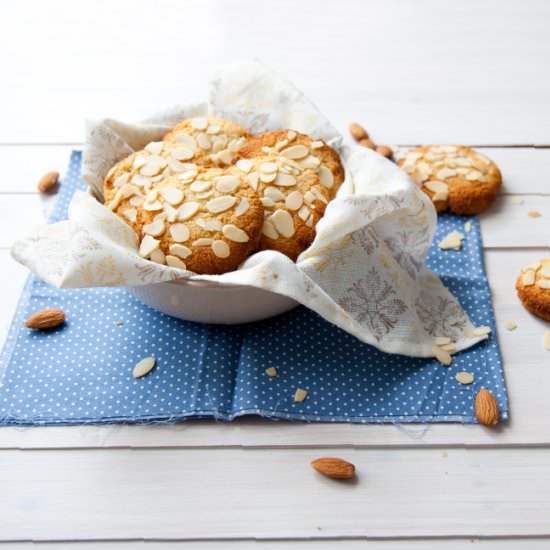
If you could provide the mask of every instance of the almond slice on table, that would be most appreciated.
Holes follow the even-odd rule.
[[[146,357],[140,361],[136,364],[133,370],[133,374],[134,378],[140,378],[146,375],[155,367],[156,361],[154,357]]]
[[[339,458],[327,457],[317,459],[311,462],[311,466],[317,471],[322,474],[333,479],[349,479],[355,477],[355,466],[351,463]]]

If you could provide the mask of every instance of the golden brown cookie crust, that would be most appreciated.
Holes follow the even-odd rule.
[[[236,166],[246,172],[250,185],[260,194],[265,213],[265,217],[259,249],[274,249],[284,254],[294,261],[314,241],[316,224],[324,213],[326,206],[343,178],[343,174],[334,163],[333,151],[321,142],[317,147],[311,148],[312,140],[306,136],[301,136],[291,130],[266,133],[252,139],[240,152]],[[337,171],[337,178],[325,167],[324,177],[330,174],[328,182],[331,186],[323,185],[318,171],[324,160]],[[296,156],[300,158],[290,158],[285,155]],[[318,156],[312,153],[320,150]]]
[[[516,282],[516,289],[518,296],[526,309],[532,313],[550,322],[550,259],[544,259],[539,262],[530,265],[524,268],[521,273]]]
[[[470,215],[482,212],[493,203],[500,189],[502,182],[500,171],[494,162],[484,155],[469,147],[459,146],[426,145],[408,150],[397,164],[406,171],[422,190],[433,202],[438,212],[447,210],[460,215]]]
[[[174,127],[164,136],[163,141],[184,143],[198,149],[201,153],[198,163],[208,167],[225,167],[231,165],[238,150],[244,146],[250,135],[244,128],[230,121],[215,118],[201,117],[196,117],[185,120]]]

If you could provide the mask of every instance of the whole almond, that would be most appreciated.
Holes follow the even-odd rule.
[[[376,146],[372,140],[365,138],[366,139],[362,139],[359,141],[359,145],[366,147],[370,149],[375,150],[376,148]]]
[[[376,152],[385,157],[386,158],[391,159],[393,155],[393,152],[391,148],[385,145],[381,145],[376,147]]]
[[[498,423],[499,419],[499,413],[498,404],[495,397],[489,390],[482,388],[478,393],[475,400],[475,414],[479,422],[487,426],[492,426]]]
[[[350,123],[349,129],[351,136],[357,141],[368,138],[368,134],[366,130],[360,125],[356,123],[352,123],[351,125]]]
[[[335,479],[348,479],[354,477],[355,473],[355,466],[352,464],[342,459],[338,458],[326,457],[328,458],[320,458],[311,462],[311,466],[320,473],[328,477]]]
[[[56,327],[65,322],[65,315],[62,310],[54,309],[45,309],[30,316],[25,323],[26,328],[45,330]]]
[[[40,179],[37,185],[38,190],[43,193],[46,193],[52,190],[56,185],[58,181],[59,177],[59,173],[54,171],[44,174]]]

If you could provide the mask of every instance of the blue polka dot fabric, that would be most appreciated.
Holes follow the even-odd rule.
[[[462,252],[443,251],[433,244],[427,263],[441,276],[449,289],[459,298],[475,325],[490,325],[494,334],[485,342],[454,356],[450,368],[435,361],[387,354],[357,340],[304,307],[262,322],[237,326],[214,326],[181,321],[156,312],[140,302],[123,288],[56,289],[32,276],[28,278],[0,360],[0,425],[172,422],[189,418],[213,418],[225,420],[252,414],[270,418],[310,421],[377,423],[436,422],[476,422],[473,412],[475,395],[482,386],[490,389],[498,400],[502,419],[507,418],[508,405],[487,281],[484,271],[478,222],[472,217],[472,231],[466,234]],[[79,178],[81,154],[73,151],[69,172],[64,180],[51,221],[63,219],[74,190],[85,186]],[[65,326],[49,332],[32,331],[22,326],[27,316],[46,307],[64,309],[67,319]],[[463,230],[464,217],[442,215],[434,243],[453,230]],[[156,357],[156,368],[140,380],[132,377],[134,364],[148,356]],[[454,379],[459,371],[473,372],[476,381],[464,386]],[[298,387],[309,392],[304,402],[293,401]],[[275,366],[279,375],[270,378],[264,371]]]

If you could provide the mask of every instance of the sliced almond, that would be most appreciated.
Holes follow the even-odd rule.
[[[449,188],[447,184],[443,182],[436,180],[432,180],[424,183],[424,187],[435,193],[440,192],[448,192]]]
[[[296,179],[293,175],[289,174],[282,173],[278,173],[276,178],[274,181],[275,185],[283,187],[287,187],[296,185]]]
[[[134,208],[130,208],[130,209],[125,210],[121,213],[131,222],[135,222],[137,218],[137,210]]]
[[[249,173],[253,166],[252,162],[251,162],[247,159],[239,159],[241,160],[237,161],[236,166],[238,168],[245,173]]]
[[[214,179],[216,185],[216,189],[221,192],[226,193],[232,193],[239,187],[240,183],[240,179],[236,176],[230,175],[225,176],[221,176]]]
[[[541,279],[537,281],[537,286],[542,289],[550,289],[550,280],[545,279]]]
[[[334,176],[331,170],[329,170],[325,165],[320,165],[318,174],[321,184],[325,186],[326,188],[331,189],[334,184]]]
[[[464,230],[467,232],[471,232],[472,228],[472,222],[473,221],[469,220],[464,223]]]
[[[146,145],[144,149],[154,155],[158,155],[162,152],[164,143],[162,141],[158,141],[156,142],[151,142]]]
[[[250,206],[248,199],[246,197],[241,200],[241,201],[237,207],[234,212],[235,216],[239,216],[247,212]]]
[[[541,268],[540,267],[539,275],[545,278],[550,278],[550,263],[545,263],[547,264],[543,264]]]
[[[171,235],[172,239],[177,242],[184,242],[189,239],[190,233],[188,227],[184,224],[180,223],[176,223],[171,226],[169,230]]]
[[[462,371],[463,372],[459,372],[455,375],[455,379],[460,383],[466,385],[472,384],[474,382],[475,378],[473,374],[473,373]]]
[[[541,217],[541,213],[540,212],[535,210],[536,211],[531,211],[527,212],[527,214],[529,217],[536,218]]]
[[[169,203],[173,205],[177,205],[181,203],[184,197],[183,191],[175,187],[169,186],[161,189],[160,193],[165,200]]]
[[[273,162],[263,162],[260,166],[259,168],[260,172],[265,173],[271,174],[277,172],[278,168],[277,164]]]
[[[258,172],[253,172],[249,174],[247,178],[249,183],[252,188],[252,189],[257,190],[258,186],[259,175]]]
[[[294,402],[302,402],[306,399],[308,395],[308,391],[304,389],[300,388],[299,388],[295,391],[294,398]]]
[[[139,254],[141,257],[145,258],[149,257],[151,253],[159,247],[160,241],[156,239],[149,235],[145,235],[140,243]]]
[[[491,333],[491,328],[487,326],[481,326],[474,328],[473,333],[476,336],[485,336]]]
[[[512,331],[516,329],[517,328],[517,324],[512,320],[507,320],[504,324],[505,328],[510,331]]]
[[[147,161],[140,169],[140,173],[145,176],[156,176],[167,164],[166,160],[162,157],[155,155],[151,155]]]
[[[260,181],[264,182],[265,183],[270,183],[274,181],[277,177],[277,173],[270,173],[260,172],[259,177]]]
[[[185,221],[189,219],[196,214],[200,207],[199,203],[195,202],[187,202],[178,208],[178,213],[177,217],[178,221]]]
[[[192,245],[198,247],[202,247],[211,246],[213,242],[213,238],[199,238],[192,242]]]
[[[177,256],[183,259],[184,259],[191,255],[192,254],[192,250],[185,246],[180,244],[172,244],[169,249],[171,255]]]
[[[165,230],[165,226],[163,222],[159,220],[160,221],[155,221],[149,224],[145,224],[143,227],[143,233],[155,237],[159,236],[163,234]]]
[[[212,145],[212,143],[210,139],[206,134],[202,133],[198,135],[197,134],[196,139],[197,145],[203,150],[207,151],[211,149]]]
[[[249,237],[247,233],[233,224],[227,224],[223,226],[222,231],[223,235],[228,239],[235,242],[243,243],[249,241]]]
[[[292,237],[295,233],[295,229],[293,219],[291,215],[285,210],[277,209],[271,217],[270,219],[274,225],[276,229],[283,237],[288,238]]]
[[[450,177],[456,176],[458,172],[456,170],[447,168],[442,168],[437,174],[437,178],[440,180],[444,180]]]
[[[214,213],[218,213],[226,211],[234,205],[236,201],[236,197],[227,195],[225,196],[215,197],[206,203],[206,207],[209,212]]]
[[[179,258],[175,256],[171,255],[167,255],[165,258],[166,264],[170,267],[172,267],[186,270],[187,268],[186,264]]]
[[[189,146],[193,149],[197,147],[196,141],[195,140],[191,135],[181,132],[179,132],[176,136],[176,142],[185,144]]]
[[[150,261],[152,261],[156,263],[164,265],[166,263],[165,260],[165,255],[160,248],[158,248],[151,253],[149,257]]]
[[[208,190],[212,187],[212,182],[204,180],[195,180],[190,186],[191,190],[197,193],[202,193]]]
[[[133,370],[133,378],[140,378],[146,375],[155,367],[156,361],[154,357],[147,357],[138,362],[135,366]]]
[[[274,367],[267,367],[269,368],[265,369],[265,374],[270,377],[276,377],[278,374],[278,372],[276,368]]]
[[[148,202],[144,202],[143,207],[145,210],[150,211],[154,211],[161,210],[163,207],[162,203],[158,200],[154,200],[156,201]]]
[[[281,151],[281,155],[294,160],[301,159],[305,158],[309,153],[308,148],[302,145],[295,145],[287,148]]]
[[[174,148],[171,152],[171,156],[178,161],[182,161],[189,160],[193,158],[195,154],[194,150],[190,147],[186,145],[182,145]]]
[[[545,350],[550,351],[550,331],[545,331],[543,337],[543,345],[545,349]]]
[[[522,286],[531,286],[535,284],[535,271],[533,270],[526,270],[522,275],[521,280]]]
[[[286,196],[281,190],[276,187],[272,186],[268,186],[264,191],[264,196],[269,198],[273,201],[276,202],[281,201],[285,201],[286,197]]]
[[[212,250],[215,255],[220,258],[227,258],[230,254],[230,247],[225,241],[221,240],[214,240],[212,244]]]
[[[301,192],[296,190],[289,194],[286,198],[285,203],[286,208],[293,211],[298,210],[302,207],[303,201],[303,196]]]
[[[262,228],[262,234],[267,237],[274,240],[278,238],[280,236],[279,235],[274,225],[271,221],[265,219]]]
[[[207,128],[208,124],[208,119],[206,118],[200,117],[196,117],[191,120],[191,124],[192,128],[199,130],[203,130]]]
[[[432,349],[432,352],[435,358],[441,363],[446,366],[449,366],[452,362],[452,357],[448,352],[443,350],[439,347],[435,345]]]

